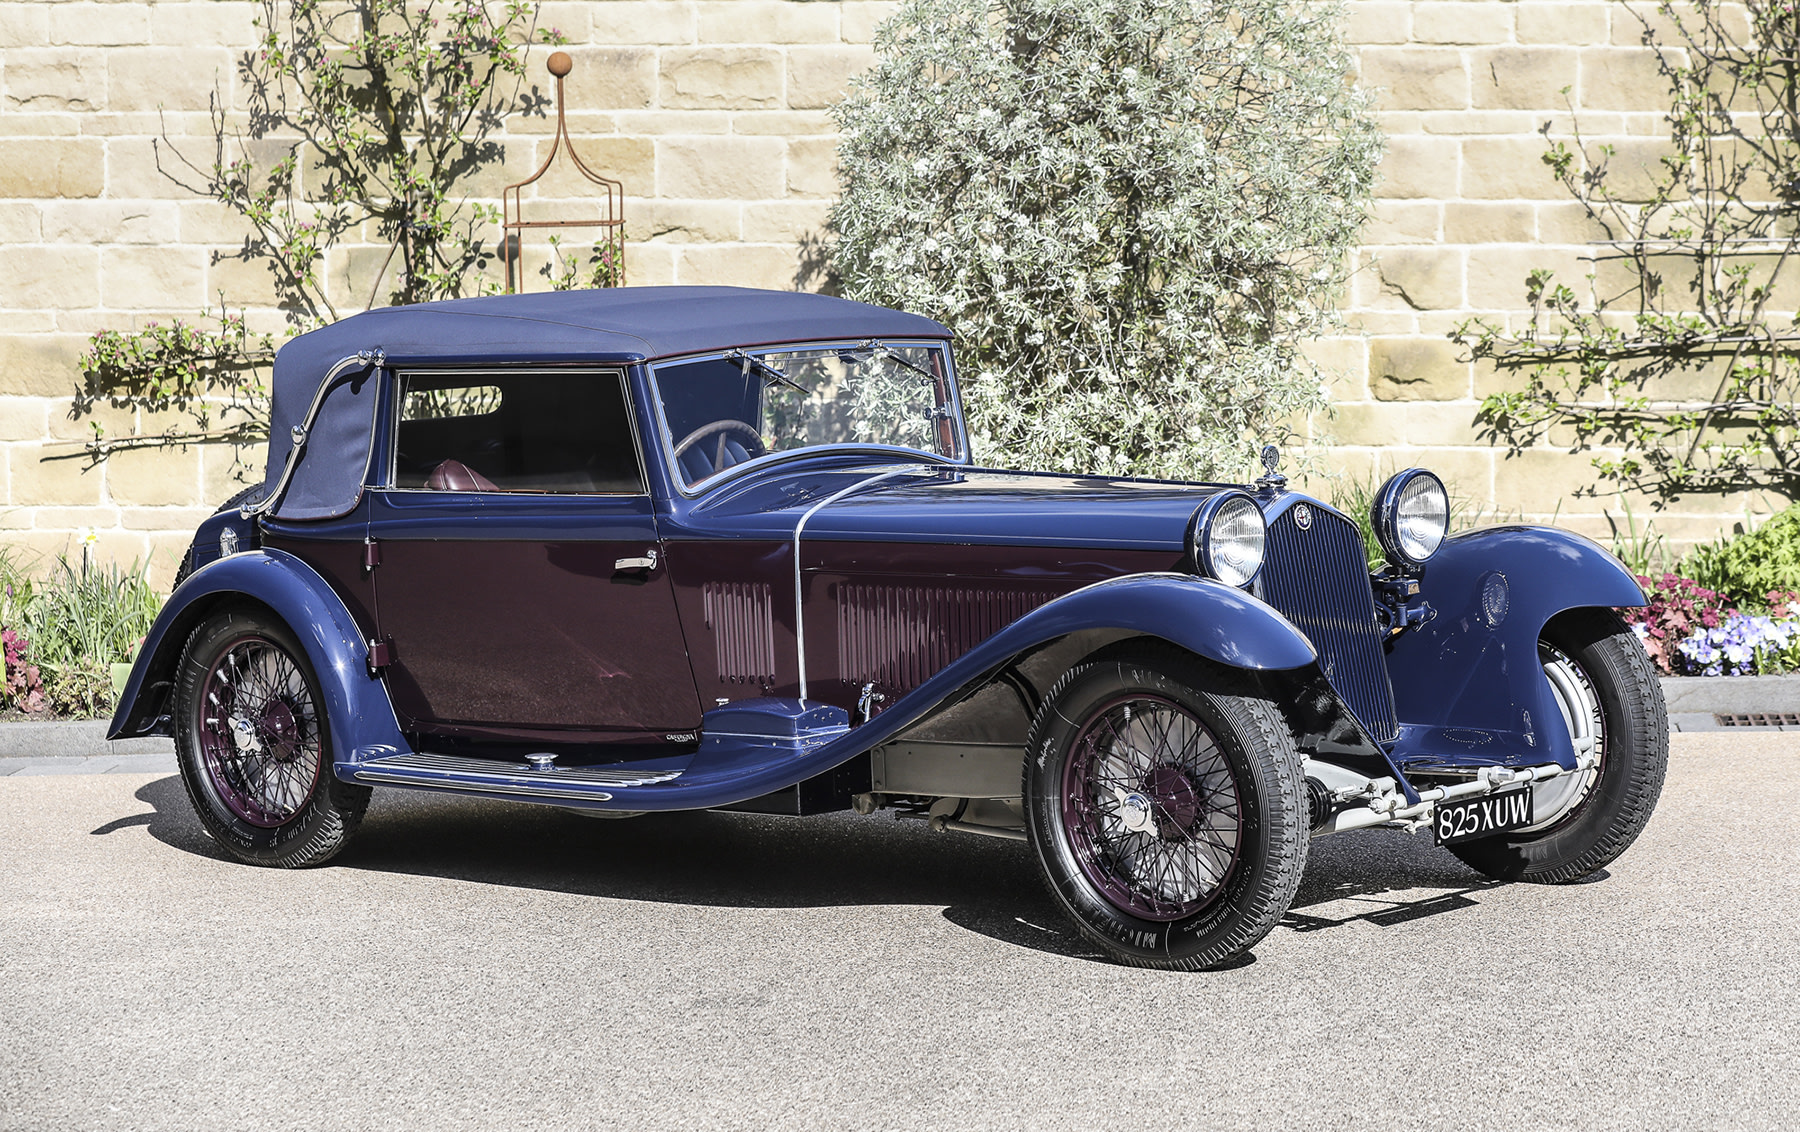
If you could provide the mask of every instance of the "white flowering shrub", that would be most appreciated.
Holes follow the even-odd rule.
[[[1065,470],[1191,478],[1240,476],[1261,440],[1287,440],[1294,420],[1323,402],[1320,378],[1296,347],[1327,325],[1362,218],[1381,143],[1361,97],[1351,88],[1335,5],[1262,0],[908,0],[876,35],[877,62],[838,107],[842,196],[831,212],[835,264],[845,295],[936,317],[957,332],[963,384],[979,460]]]

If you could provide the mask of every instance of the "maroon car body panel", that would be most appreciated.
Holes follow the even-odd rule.
[[[922,543],[802,539],[809,699],[853,709],[866,683],[891,702],[990,635],[1047,601],[1106,578],[1181,568],[1180,553],[1055,547],[959,546],[953,550]],[[763,695],[796,696],[799,690],[792,540],[707,540],[670,540],[667,559],[703,705]]]
[[[384,513],[376,600],[381,634],[393,644],[388,684],[403,725],[418,731],[522,737],[561,731],[565,739],[635,741],[696,730],[701,714],[666,566],[620,569],[616,563],[659,551],[648,497],[463,496],[471,517],[441,520],[447,493],[375,492],[374,507]],[[550,537],[530,537],[533,528],[577,506],[587,521]]]

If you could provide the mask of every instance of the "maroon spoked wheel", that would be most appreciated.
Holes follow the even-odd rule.
[[[1207,727],[1180,704],[1159,696],[1122,697],[1093,713],[1075,741],[1073,755],[1064,771],[1063,820],[1080,868],[1103,896],[1122,910],[1151,921],[1173,921],[1198,913],[1217,896],[1236,863],[1241,839],[1242,805],[1228,760]]]
[[[1113,646],[1069,670],[1046,698],[1030,729],[1022,788],[1027,831],[1048,887],[1086,937],[1121,962],[1185,971],[1218,966],[1241,957],[1276,925],[1292,900],[1308,852],[1308,816],[1301,760],[1287,724],[1272,703],[1246,691],[1239,677],[1165,643],[1138,639]]]
[[[338,853],[359,824],[371,795],[368,787],[341,782],[333,776],[329,720],[321,688],[303,647],[288,627],[264,609],[236,608],[216,614],[193,630],[179,664],[173,694],[177,753],[186,790],[204,827],[226,851],[246,862],[291,867],[317,864]]]
[[[309,801],[324,767],[318,704],[297,663],[278,645],[260,636],[248,635],[230,643],[211,667],[199,705],[198,733],[208,777],[219,798],[232,813],[249,824],[263,828],[276,828],[293,819]]]

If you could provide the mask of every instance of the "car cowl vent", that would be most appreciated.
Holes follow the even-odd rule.
[[[838,661],[841,678],[855,683],[872,682],[900,693],[914,688],[990,636],[1059,595],[1053,591],[927,586],[843,585],[838,593]]]
[[[1264,564],[1260,577],[1261,596],[1305,633],[1319,653],[1321,665],[1330,684],[1373,738],[1386,743],[1399,734],[1394,701],[1383,649],[1384,631],[1377,621],[1362,537],[1351,521],[1322,507],[1298,504],[1282,512],[1269,524]],[[1303,528],[1295,519],[1304,506],[1309,524]]]
[[[768,584],[710,583],[703,587],[705,625],[713,632],[718,679],[724,683],[771,684],[775,679],[775,662],[772,589]]]

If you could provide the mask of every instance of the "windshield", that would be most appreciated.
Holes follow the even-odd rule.
[[[763,455],[831,445],[903,447],[950,460],[961,459],[962,443],[946,351],[942,343],[862,342],[728,352],[654,366],[652,380],[682,481],[689,488]]]

